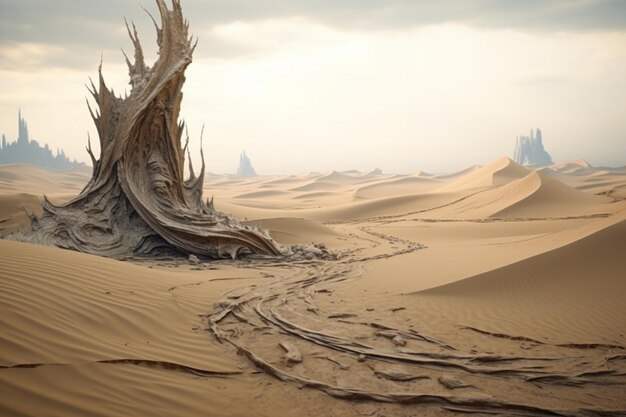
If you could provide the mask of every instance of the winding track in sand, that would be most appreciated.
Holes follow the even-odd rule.
[[[226,295],[205,318],[211,333],[221,342],[227,342],[266,373],[284,381],[319,390],[338,398],[409,404],[437,404],[449,410],[473,413],[505,413],[509,415],[555,415],[568,416],[623,415],[623,410],[612,410],[572,399],[572,389],[586,387],[584,396],[594,395],[594,386],[620,395],[626,382],[626,361],[620,359],[625,348],[617,345],[577,344],[552,345],[521,336],[491,333],[475,328],[460,327],[459,331],[468,330],[518,346],[516,353],[499,354],[458,350],[452,341],[438,340],[411,327],[403,328],[382,322],[372,307],[356,313],[333,313],[317,305],[338,286],[357,279],[370,261],[427,249],[424,245],[371,230],[372,224],[394,222],[393,215],[380,218],[348,222],[343,224],[363,246],[343,253],[338,260],[316,260],[284,263],[280,262],[264,265],[277,272],[275,280],[266,284],[238,289]],[[290,347],[281,350],[280,345]]]

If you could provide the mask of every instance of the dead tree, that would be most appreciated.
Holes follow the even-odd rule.
[[[161,28],[152,17],[156,29],[159,57],[152,67],[146,66],[135,26],[126,24],[135,51],[133,64],[126,56],[132,91],[123,99],[106,86],[100,64],[98,88],[91,82],[90,91],[99,109],[96,113],[89,107],[99,135],[101,152],[99,160],[93,155],[90,142],[87,148],[93,163],[92,178],[79,196],[64,204],[56,206],[44,198],[44,214],[39,218],[33,218],[33,228],[24,237],[28,240],[94,254],[116,257],[170,253],[191,254],[212,258],[231,257],[252,254],[281,256],[281,248],[264,232],[244,226],[234,219],[215,210],[211,201],[204,202],[202,198],[205,169],[203,153],[200,174],[196,176],[189,158],[190,178],[184,180],[185,150],[181,145],[184,124],[179,119],[185,70],[192,61],[195,44],[188,34],[189,24],[183,17],[180,0],[172,0],[173,7],[170,11],[163,0],[156,0],[161,18]]]

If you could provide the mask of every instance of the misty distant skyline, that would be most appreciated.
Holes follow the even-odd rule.
[[[626,160],[626,2],[616,0],[528,1],[436,1],[305,0],[286,2],[275,0],[182,0],[183,9],[190,22],[190,32],[200,40],[188,72],[181,115],[189,125],[191,150],[198,149],[201,125],[206,123],[204,144],[208,172],[229,173],[236,171],[241,151],[246,151],[259,174],[285,174],[316,171],[381,168],[385,172],[405,173],[417,170],[449,172],[475,164],[484,164],[504,155],[512,157],[517,135],[527,135],[532,127],[542,129],[545,148],[556,162],[584,158],[594,165],[622,166]],[[69,157],[89,162],[85,148],[88,131],[94,143],[97,135],[85,103],[88,77],[96,78],[101,55],[106,82],[119,93],[128,88],[127,71],[120,48],[132,54],[123,18],[135,21],[150,65],[155,58],[156,41],[152,23],[140,5],[158,17],[154,0],[97,2],[91,1],[0,0],[0,131],[13,141],[17,136],[17,113],[20,106],[33,138],[65,150]]]

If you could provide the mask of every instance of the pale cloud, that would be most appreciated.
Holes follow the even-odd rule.
[[[248,54],[250,49],[234,42],[228,47],[211,35],[230,25],[246,24],[285,19],[304,19],[342,30],[398,30],[438,24],[455,24],[484,29],[508,28],[521,31],[623,31],[626,27],[626,4],[621,0],[473,0],[385,0],[300,0],[296,1],[270,0],[184,0],[184,8],[192,23],[192,32],[202,35],[204,42],[214,48],[198,49],[198,56],[232,57],[238,53]],[[140,9],[139,4],[156,14],[154,1],[129,2],[125,0],[92,1],[76,0],[59,1],[39,0],[0,0],[0,43],[48,44],[68,48],[78,53],[81,45],[97,50],[109,50],[128,45],[123,25],[123,16],[136,20],[144,37],[153,36],[153,31],[147,18]],[[84,61],[73,60],[66,65],[84,66]]]
[[[52,57],[58,56],[64,52],[64,48],[42,44],[28,43],[13,43],[0,46],[0,70],[9,71],[16,71],[20,72],[25,70],[36,68],[40,68],[45,65],[47,66]]]
[[[197,149],[201,124],[206,123],[205,146],[215,146],[220,152],[206,152],[209,171],[233,172],[241,149],[247,149],[259,173],[271,173],[379,167],[388,172],[447,171],[490,160],[511,153],[515,135],[541,126],[547,147],[557,161],[584,157],[597,164],[624,165],[626,121],[621,110],[626,92],[626,32],[610,18],[599,17],[617,3],[609,1],[448,2],[358,1],[248,2],[237,0],[201,2],[189,0],[183,2],[193,33],[201,38],[193,63],[189,68],[181,116],[189,123],[193,149]],[[14,139],[17,107],[22,106],[34,137],[52,146],[63,146],[69,155],[86,161],[84,147],[87,131],[95,132],[85,106],[85,82],[95,74],[103,53],[106,82],[121,93],[129,86],[119,47],[128,47],[122,15],[136,18],[149,61],[156,57],[153,27],[134,2],[117,1],[72,7],[70,1],[61,20],[59,2],[0,1],[0,7],[16,6],[12,26],[22,28],[0,42],[0,130]],[[26,6],[40,3],[52,22],[36,16]],[[5,14],[0,12],[0,34],[7,28]],[[97,21],[82,18],[88,14],[97,14]]]
[[[389,172],[409,171],[419,168],[439,171],[462,167],[471,161],[485,163],[498,156],[511,153],[515,136],[535,126],[543,127],[549,149],[557,159],[587,158],[596,163],[620,164],[626,157],[615,145],[623,141],[626,122],[619,114],[621,108],[614,95],[626,92],[623,76],[610,82],[613,75],[624,69],[626,60],[608,59],[626,52],[626,34],[614,55],[603,52],[612,34],[576,34],[552,36],[505,31],[483,31],[452,25],[440,25],[417,30],[390,32],[383,34],[334,32],[332,43],[318,42],[313,34],[308,42],[295,43],[263,58],[243,58],[219,62],[200,59],[191,70],[186,93],[188,120],[203,120],[222,152],[235,158],[239,149],[246,148],[262,172],[295,172],[300,167],[313,170],[381,167]],[[209,166],[227,168],[228,160],[215,158]],[[275,155],[278,149],[285,149],[285,158],[277,162]],[[245,35],[254,38],[260,34],[252,30]],[[612,98],[603,102],[601,96]]]

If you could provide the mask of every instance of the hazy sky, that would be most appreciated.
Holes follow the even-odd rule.
[[[240,151],[246,149],[258,173],[277,174],[316,171],[382,168],[384,172],[452,171],[512,154],[516,136],[538,126],[543,130],[545,147],[556,161],[584,158],[595,165],[624,165],[626,161],[626,1],[620,0],[289,0],[182,0],[192,33],[200,39],[187,79],[181,115],[189,125],[193,147],[198,148],[200,127],[205,123],[205,152],[210,172],[235,172]],[[0,0],[0,129],[11,141],[17,137],[17,109],[21,107],[32,137],[50,145],[63,147],[68,155],[87,162],[86,133],[97,136],[85,104],[85,83],[96,74],[102,53],[106,81],[119,93],[129,87],[120,47],[130,52],[131,44],[125,33],[124,17],[136,21],[149,61],[155,58],[155,33],[141,6],[156,14],[153,0]]]

